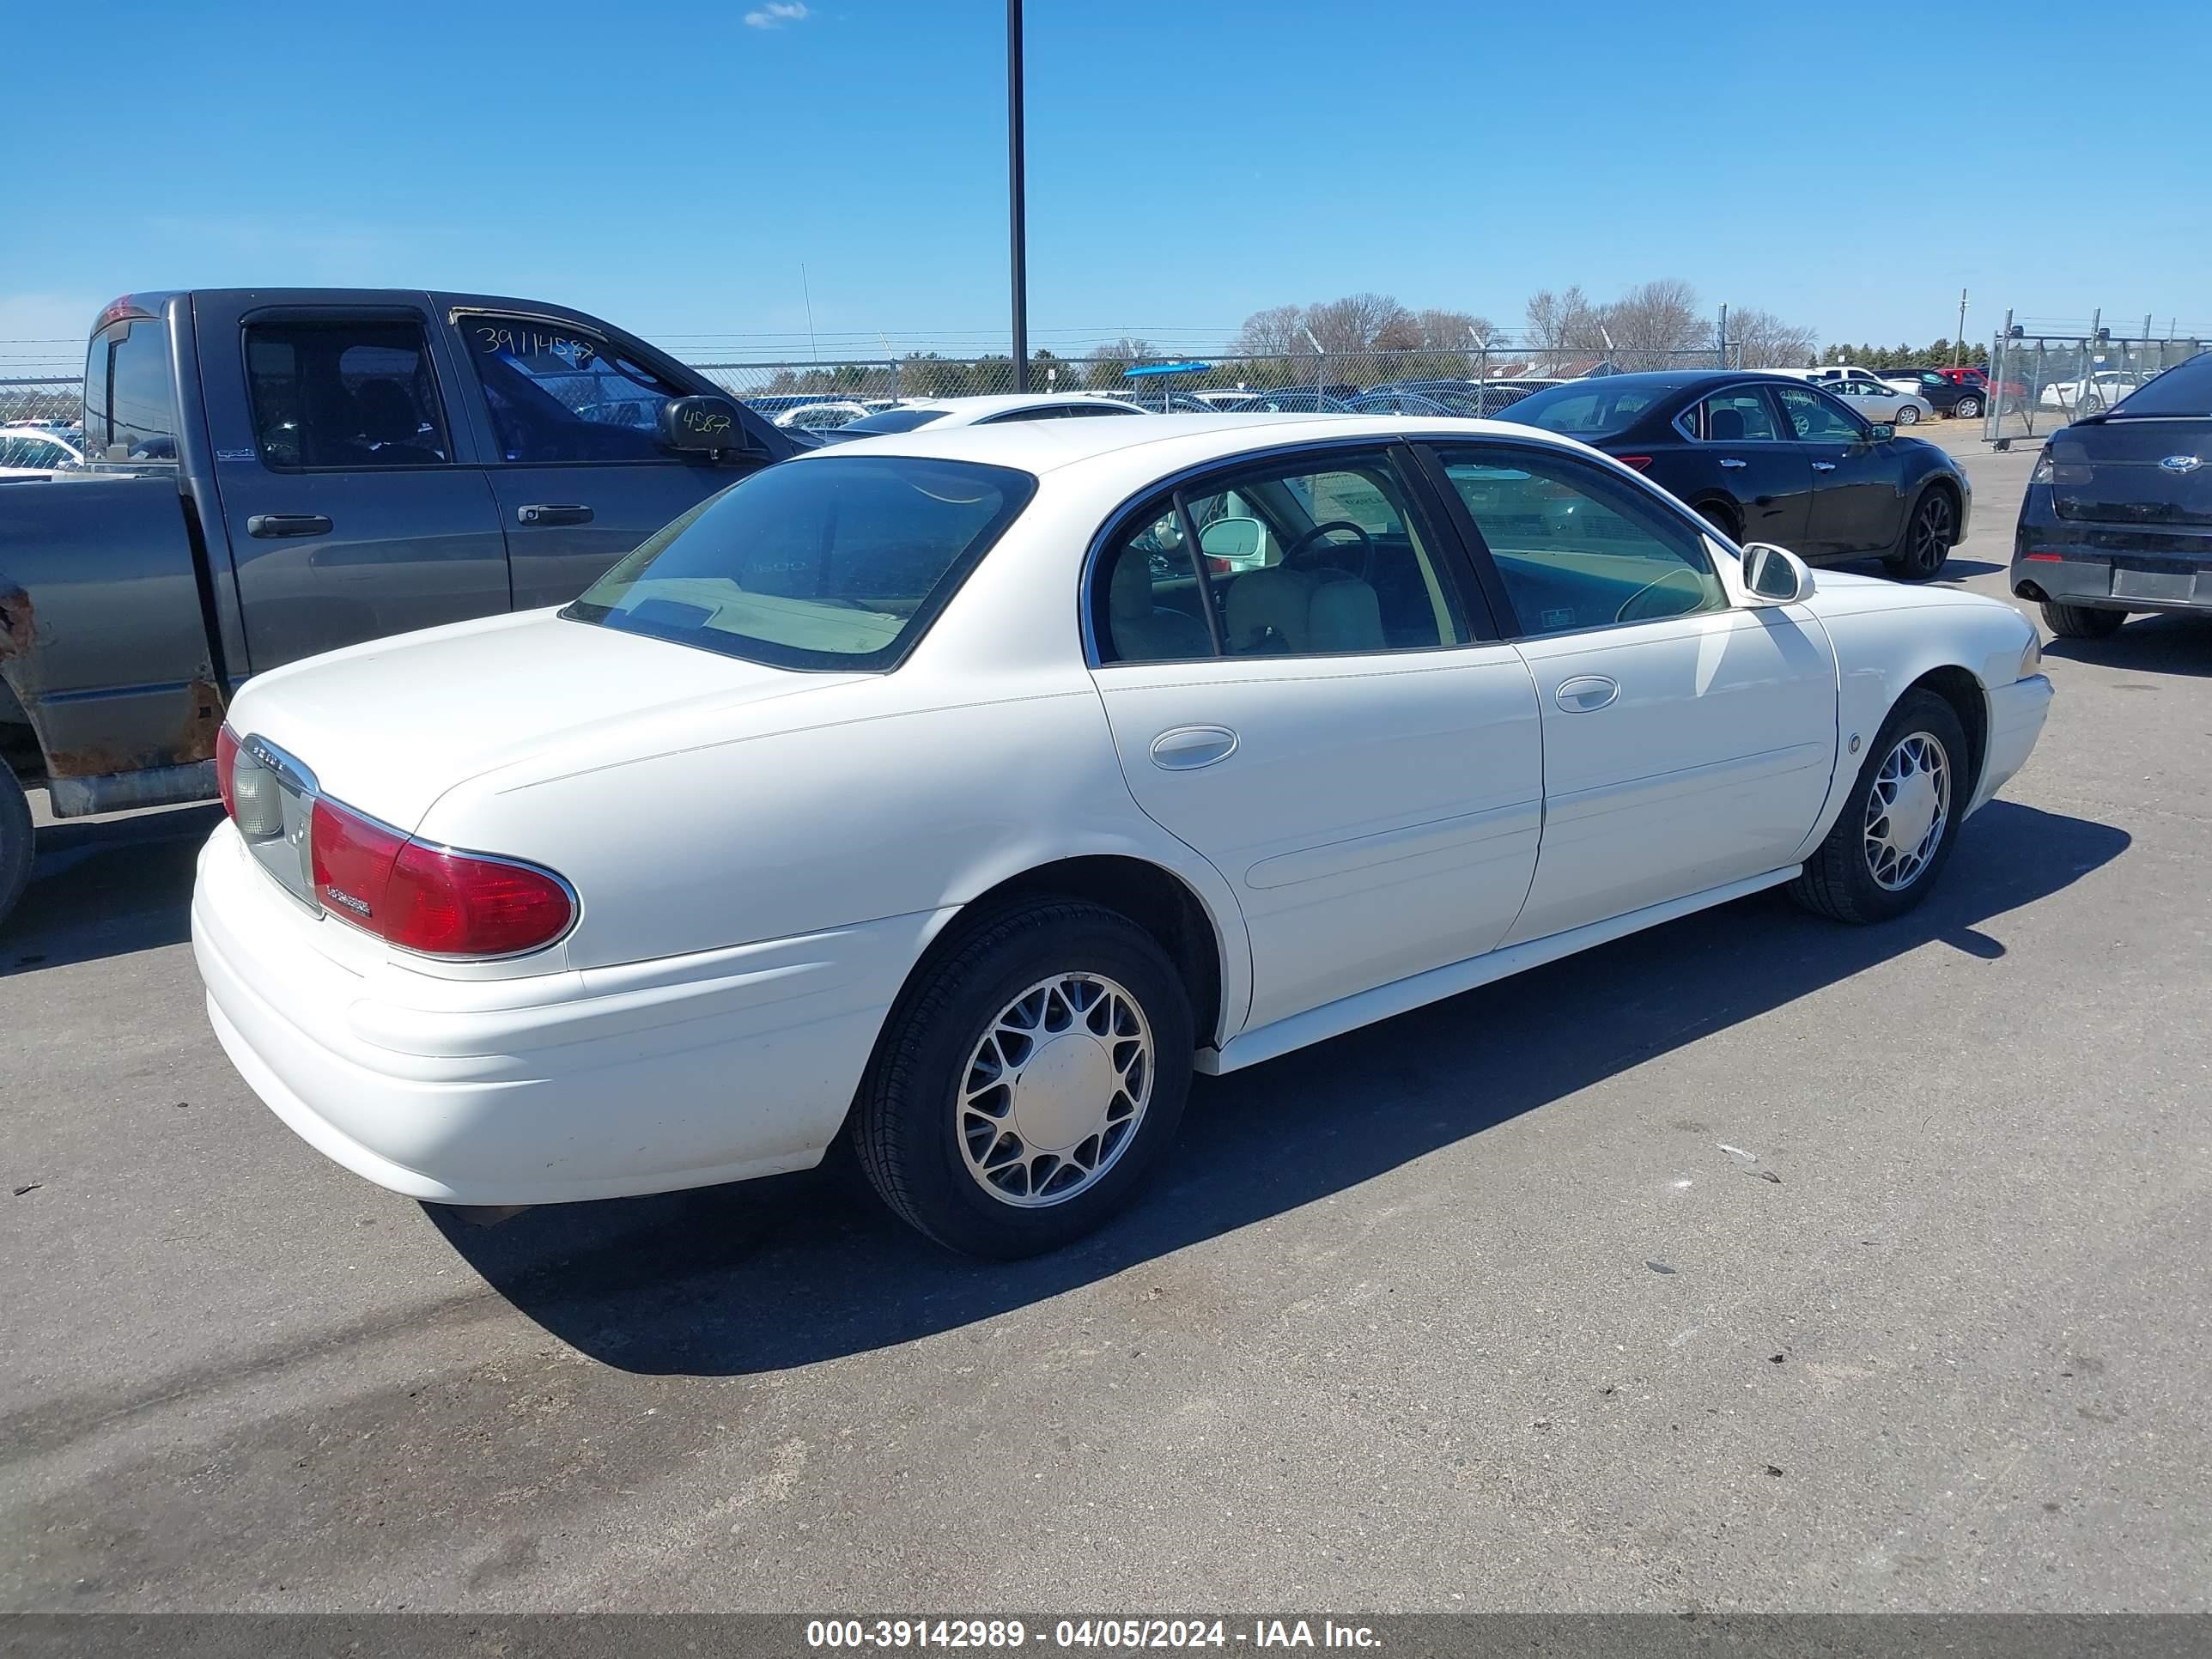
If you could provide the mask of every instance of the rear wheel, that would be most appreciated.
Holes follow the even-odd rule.
[[[1698,505],[1695,511],[1731,542],[1740,544],[1743,533],[1739,517],[1728,504],[1718,501],[1707,501]]]
[[[1978,416],[1983,410],[1979,399],[1971,397],[1960,398],[1954,407],[1956,416],[1971,419]]]
[[[1886,569],[1897,580],[1923,582],[1940,574],[1955,539],[1958,520],[1956,503],[1948,490],[1938,484],[1929,487],[1914,503],[1895,549],[1883,559]]]
[[[1194,1044],[1189,1003],[1176,971],[1152,938],[1118,913],[1086,902],[1047,900],[983,920],[908,988],[893,1013],[856,1101],[855,1148],[871,1182],[896,1214],[939,1243],[971,1255],[1011,1259],[1053,1249],[1094,1229],[1129,1197],[1174,1137],[1188,1089]]]
[[[1917,424],[1920,418],[1917,408],[1909,404],[1899,407],[1893,415],[1893,423],[1899,425]]]
[[[3,761],[0,763],[0,928],[4,927],[28,879],[33,851],[34,832],[27,795]]]
[[[2124,621],[2126,613],[2121,611],[2087,607],[2045,600],[2040,607],[2044,620],[2056,635],[2070,638],[2105,638],[2115,632]]]
[[[1968,748],[1962,726],[1950,703],[1932,690],[1917,689],[1902,697],[1867,750],[1865,763],[1836,822],[1790,886],[1791,897],[1816,913],[1849,923],[1875,923],[1901,915],[1919,902],[1947,861],[1971,783]]]
[[[2078,413],[2084,416],[2101,413],[2106,406],[2102,398],[2092,394],[2082,398],[2078,406]]]

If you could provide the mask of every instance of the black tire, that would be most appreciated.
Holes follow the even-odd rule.
[[[1194,1042],[1188,997],[1172,963],[1149,934],[1115,911],[1085,902],[1046,900],[980,919],[910,983],[893,1011],[855,1101],[854,1147],[871,1183],[896,1215],[953,1251],[1010,1260],[1054,1249],[1097,1227],[1138,1188],[1175,1136],[1188,1091]],[[1096,975],[1121,988],[1135,1004],[1152,1038],[1149,1097],[1121,1140],[1093,1150],[1097,1173],[1076,1181],[1068,1197],[1031,1207],[972,1172],[962,1126],[983,1130],[978,1158],[999,1150],[980,1114],[962,1112],[960,1100],[977,1048],[1026,990],[1057,978]],[[1018,1098],[1008,1091],[1003,1120],[1014,1129]],[[1019,1079],[1048,1045],[1036,1044],[1015,1075]],[[1066,1176],[1064,1170],[1038,1178],[1041,1191]],[[1074,1035],[1074,1027],[1048,1027],[1063,1036]],[[1088,1139],[1070,1152],[1079,1161]]]
[[[2106,405],[2100,397],[2090,395],[2081,399],[2078,404],[2077,414],[2082,416],[2095,415],[2102,412]]]
[[[2039,608],[2045,623],[2055,635],[2066,638],[2096,639],[2107,637],[2118,630],[2125,619],[2125,611],[2075,605],[2045,600]]]
[[[1694,510],[1733,544],[1740,544],[1743,532],[1739,514],[1727,504],[1720,501],[1707,501],[1698,505]]]
[[[1917,408],[1908,404],[1899,407],[1893,418],[1894,425],[1913,425],[1919,422],[1920,416]]]
[[[1978,399],[1972,397],[1960,398],[1954,406],[1954,413],[1958,417],[1969,419],[1977,417],[1982,413],[1982,406]]]
[[[1947,487],[1938,483],[1926,486],[1908,511],[1898,542],[1883,560],[1886,570],[1895,580],[1915,582],[1931,580],[1941,574],[1956,538],[1959,510],[1957,499]]]
[[[3,929],[28,880],[33,854],[34,832],[27,795],[4,763],[0,763],[0,929]]]
[[[1915,688],[1900,699],[1866,750],[1860,773],[1833,826],[1788,889],[1792,898],[1808,909],[1838,921],[1863,925],[1889,920],[1917,906],[1940,875],[1955,841],[1959,822],[1974,786],[1973,764],[1963,727],[1951,703],[1932,690]],[[1877,878],[1867,849],[1869,803],[1888,758],[1899,744],[1912,738],[1930,738],[1942,748],[1948,775],[1944,818],[1936,845],[1901,885],[1886,885]]]

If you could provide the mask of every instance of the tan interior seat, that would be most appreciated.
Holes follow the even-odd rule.
[[[1206,624],[1182,612],[1155,607],[1150,562],[1140,548],[1126,548],[1118,558],[1109,584],[1110,631],[1116,658],[1122,661],[1170,660],[1212,656],[1213,647]]]
[[[1231,584],[1226,600],[1228,647],[1232,653],[1249,654],[1277,650],[1296,653],[1335,653],[1380,651],[1387,648],[1376,591],[1369,583],[1335,569],[1282,565],[1244,574]]]

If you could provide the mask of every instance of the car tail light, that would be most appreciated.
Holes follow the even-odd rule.
[[[1647,471],[1652,464],[1653,458],[1649,455],[1629,454],[1616,457],[1622,464],[1640,471]]]
[[[413,840],[325,799],[313,806],[311,841],[315,894],[329,912],[403,949],[441,957],[487,957],[517,954],[549,945],[567,931],[576,917],[575,903],[566,884],[551,873],[528,864],[444,848]]]
[[[2025,562],[2065,562],[2065,556],[2059,552],[2045,550],[2043,551],[2031,551],[2025,555]]]
[[[226,723],[219,729],[215,757],[219,792],[225,814],[234,820],[236,813],[234,789],[234,773],[239,751],[238,739],[231,727]]]

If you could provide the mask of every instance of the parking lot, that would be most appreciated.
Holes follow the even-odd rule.
[[[2212,1604],[2208,1229],[2212,1229],[2211,1066],[2197,1038],[2212,990],[2212,902],[2202,875],[2212,781],[2212,629],[2155,617],[2047,653],[2059,700],[2028,769],[1966,827],[1941,887],[1902,921],[1858,931],[1814,921],[1771,893],[1690,918],[1225,1079],[1200,1081],[1166,1177],[1126,1217],[1075,1248],[1009,1268],[933,1253],[832,1169],[773,1183],[523,1214],[495,1227],[394,1197],[327,1164],[257,1103],[210,1035],[186,934],[191,860],[214,807],[55,826],[0,953],[4,1451],[0,1601],[24,1608],[1182,1609],[2202,1609]],[[1987,453],[1966,422],[1929,428],[1972,471],[1975,522],[1947,579],[1998,594],[2030,453]]]

